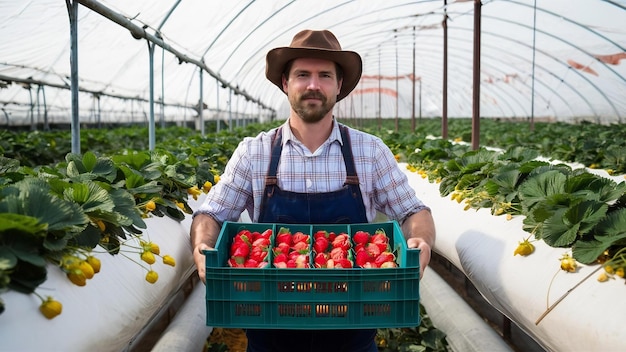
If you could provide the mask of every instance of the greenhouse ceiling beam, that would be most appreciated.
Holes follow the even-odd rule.
[[[537,31],[556,40],[568,45],[593,58],[593,55],[584,49],[572,42],[564,39],[561,37],[540,29],[533,28],[525,24],[519,22],[508,20],[504,20],[500,18],[492,16],[483,16],[495,21],[501,21],[514,24],[532,31]],[[581,73],[575,70],[573,72],[595,89],[597,93],[601,95],[611,107],[615,113],[620,123],[621,123],[621,115],[611,99],[607,96],[605,92],[592,81]],[[602,63],[605,67],[624,82],[626,82],[626,78],[622,76],[606,64]],[[562,64],[572,69],[571,65],[560,62]],[[527,44],[524,45],[534,50],[531,46]],[[596,118],[600,116],[594,111]],[[498,34],[492,34],[495,35],[501,36]]]
[[[54,88],[70,90],[72,88],[66,84],[61,84],[49,82],[42,80],[35,79],[29,78],[20,78],[8,76],[0,74],[0,81],[28,84],[47,86]],[[147,99],[135,96],[126,96],[117,94],[107,93],[101,91],[82,88],[78,87],[79,92],[89,93],[95,96],[103,96],[115,98],[125,100],[134,100],[144,102],[149,102],[149,100]],[[195,109],[195,106],[191,106],[178,103],[166,103],[165,106],[184,108]]]
[[[496,57],[488,54],[482,51],[480,56],[484,58],[480,64],[505,76],[508,72],[491,63],[494,62],[501,62],[507,68],[516,70],[515,65],[505,61],[501,61],[501,57]],[[536,76],[536,81],[544,88],[551,92],[556,98],[560,100],[569,111],[573,114],[571,107],[567,104],[567,100],[560,93],[550,86],[540,78]],[[465,55],[460,55],[450,54],[448,57],[456,60],[452,62],[452,66],[459,66],[465,61],[467,57],[471,56],[471,48],[465,49],[458,47],[455,49]],[[568,83],[565,81],[561,82],[582,99],[581,100],[589,104],[588,100]],[[538,65],[539,69],[558,80],[561,81],[560,77],[544,66]],[[531,64],[531,60],[523,56],[512,52],[507,53],[521,61]],[[495,49],[500,48],[484,42],[480,44],[482,48]],[[510,96],[511,99],[519,105],[522,111],[526,110],[520,100]],[[535,92],[546,104],[550,105],[550,101],[540,93]],[[529,84],[522,80],[518,82],[530,90],[531,88]],[[483,33],[493,34],[494,33],[483,30]],[[517,43],[521,45],[525,45],[522,41]],[[461,38],[452,37],[459,41]],[[519,94],[524,94],[520,90]],[[594,111],[590,105],[590,110]],[[488,87],[483,85],[483,88]],[[430,50],[424,50],[427,52]],[[466,30],[471,31],[471,29]]]
[[[204,62],[190,57],[180,52],[166,43],[160,38],[154,35],[147,33],[144,28],[136,25],[127,18],[111,10],[97,1],[91,0],[77,0],[80,4],[86,7],[108,19],[129,30],[134,38],[139,39],[143,38],[155,44],[171,53],[177,57],[181,63],[186,62],[191,63],[201,68],[214,78],[221,83],[223,87],[226,87],[232,90],[234,94],[243,96],[247,100],[255,103],[261,107],[271,111],[275,110],[259,100],[251,96],[245,91],[225,80],[218,74],[209,68]]]

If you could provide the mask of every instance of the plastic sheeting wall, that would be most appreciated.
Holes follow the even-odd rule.
[[[275,0],[216,2],[195,0],[185,1],[139,1],[108,0],[98,2],[124,16],[153,35],[158,31],[166,43],[192,58],[203,61],[223,79],[280,112],[278,118],[285,117],[285,96],[264,78],[265,55],[270,48],[288,45],[295,32],[305,28],[333,30],[345,49],[358,51],[364,59],[364,77],[354,93],[339,105],[336,113],[341,116],[395,117],[426,116],[441,116],[443,109],[443,20],[447,15],[448,37],[448,117],[469,117],[472,110],[472,60],[474,1],[410,0],[379,1]],[[568,121],[622,122],[626,114],[626,43],[626,0],[492,0],[482,1],[480,112],[483,117],[526,118],[530,116]],[[69,86],[69,17],[65,2],[54,0],[0,1],[0,121],[4,124],[27,124],[47,117],[52,121],[69,121],[70,107],[69,91],[47,85]],[[80,94],[81,121],[125,121],[146,119],[149,81],[149,58],[146,40],[135,40],[127,30],[83,6],[79,6],[79,71],[81,87],[101,94]],[[155,100],[182,106],[193,106],[199,103],[200,80],[197,68],[156,47],[155,54]],[[222,87],[205,74],[202,99],[209,108],[255,115],[264,113],[258,106]],[[194,119],[195,110],[171,107],[164,111],[168,119]],[[31,78],[43,84],[18,84]],[[107,98],[107,93],[129,99]],[[215,118],[215,114],[208,112],[206,118]],[[143,102],[127,100],[140,97]]]

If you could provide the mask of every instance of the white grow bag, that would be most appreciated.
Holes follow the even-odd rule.
[[[574,290],[537,324],[538,320],[548,307],[599,266],[580,265],[577,273],[568,273],[560,270],[560,257],[569,250],[562,248],[553,248],[541,241],[533,242],[536,251],[528,257],[513,256],[519,242],[530,235],[521,229],[523,217],[519,216],[507,221],[505,216],[493,216],[488,209],[463,211],[464,205],[440,196],[438,184],[429,182],[416,173],[406,170],[406,164],[401,164],[419,198],[432,208],[437,232],[437,238],[434,250],[447,259],[467,276],[486,300],[495,308],[515,323],[540,345],[550,351],[626,351],[626,342],[624,338],[623,321],[626,310],[626,287],[622,279],[601,283],[596,279],[600,272],[593,275]],[[624,181],[623,177],[612,177],[617,182]]]

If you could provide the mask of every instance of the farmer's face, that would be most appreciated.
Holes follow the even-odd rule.
[[[332,115],[332,109],[335,104],[342,83],[338,78],[335,63],[328,60],[308,58],[298,58],[293,61],[287,78],[283,76],[283,88],[287,94],[292,110],[301,118],[306,122],[315,122],[319,121],[328,115]]]

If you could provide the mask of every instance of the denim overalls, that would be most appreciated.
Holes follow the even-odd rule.
[[[347,172],[347,177],[343,188],[335,192],[308,194],[284,191],[278,188],[276,175],[282,149],[282,129],[278,130],[272,145],[272,155],[266,181],[265,193],[262,201],[258,223],[324,224],[339,223],[366,223],[367,219],[352,154],[348,131],[345,126],[339,126],[343,141],[342,152]],[[300,330],[248,329],[246,332],[248,340],[248,352],[284,351],[289,352],[310,351],[331,352],[335,351],[358,352],[377,352],[377,347],[375,341],[376,329],[320,330]]]

